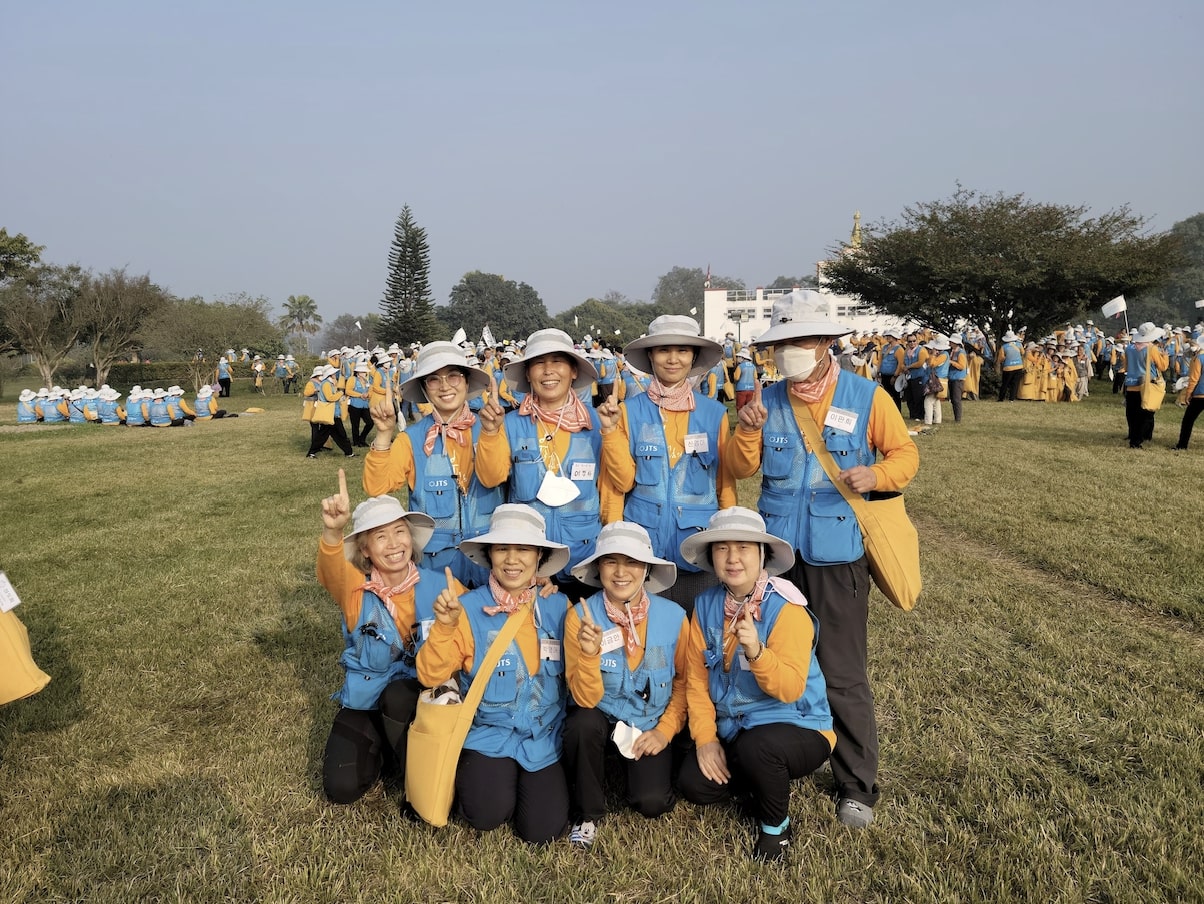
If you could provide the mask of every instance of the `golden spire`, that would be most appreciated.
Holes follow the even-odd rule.
[[[860,225],[861,216],[860,211],[856,211],[854,215],[854,223],[850,241],[850,247],[854,249],[859,249],[862,243],[861,232],[861,223]]]

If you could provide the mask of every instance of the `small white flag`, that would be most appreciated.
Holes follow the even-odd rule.
[[[1117,316],[1128,309],[1123,295],[1120,295],[1102,306],[1101,311],[1105,317],[1112,317]]]
[[[695,307],[691,307],[689,312],[692,316],[697,314],[697,308]]]
[[[621,333],[621,329],[616,328],[614,331],[614,335],[620,335]]]
[[[1197,300],[1194,304],[1195,308],[1204,308],[1204,299],[1200,299],[1202,300]]]
[[[362,325],[360,321],[356,319],[355,324],[356,328],[362,330]]]
[[[576,328],[579,324],[578,323],[578,316],[574,314],[573,322],[574,320],[574,325]]]
[[[466,341],[466,331],[461,327],[454,334],[451,341],[455,344],[460,345]]]
[[[492,333],[487,324],[483,327],[482,336],[482,340],[486,346],[492,347],[496,344]]]

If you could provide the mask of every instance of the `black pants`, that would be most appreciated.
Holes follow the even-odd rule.
[[[570,707],[565,724],[563,758],[570,786],[571,812],[575,821],[595,821],[607,812],[604,777],[607,750],[617,750],[609,737],[615,725],[600,709]],[[676,804],[672,784],[672,748],[667,746],[659,754],[634,760],[625,759],[627,783],[627,800],[631,807],[645,817],[654,818],[667,812]]]
[[[1125,371],[1114,371],[1112,386],[1112,390],[1113,394],[1117,394],[1122,390],[1125,377]]]
[[[1196,419],[1204,409],[1204,396],[1194,396],[1189,399],[1187,408],[1183,416],[1179,437],[1176,448],[1187,450]]]
[[[696,804],[713,804],[727,801],[732,793],[747,790],[752,794],[756,818],[765,825],[778,826],[787,818],[789,811],[790,781],[810,775],[830,756],[829,742],[818,731],[791,724],[773,723],[755,727],[739,733],[729,742],[721,742],[732,778],[727,785],[716,784],[702,774],[695,751],[691,750],[684,761],[679,779],[680,790],[686,799]]]
[[[316,455],[325,444],[327,438],[331,438],[344,454],[349,456],[353,454],[353,449],[344,425],[341,419],[336,418],[332,425],[320,424],[312,425],[311,438],[311,444],[307,454]]]
[[[1147,411],[1141,407],[1141,393],[1139,388],[1132,391],[1125,389],[1125,401],[1126,419],[1128,427],[1128,441],[1130,448],[1140,448],[1144,442],[1152,440],[1155,420],[1154,412]]]
[[[354,446],[368,446],[367,438],[374,426],[368,407],[361,408],[349,405],[351,428],[351,439]]]
[[[826,680],[828,697],[838,741],[830,762],[839,797],[847,797],[871,806],[877,802],[878,741],[874,699],[867,674],[867,645],[868,601],[870,576],[865,556],[853,563],[822,566],[809,565],[796,550],[796,562],[784,576],[802,590],[820,624],[816,655]]]
[[[880,383],[894,402],[897,408],[901,411],[902,405],[902,397],[900,392],[894,388],[894,384],[897,374],[879,374],[879,381]]]
[[[905,391],[905,396],[908,408],[908,416],[913,420],[922,420],[924,416],[924,389],[924,379],[909,379]]]
[[[220,378],[218,381],[220,389],[219,393],[219,397],[229,397],[231,394],[231,379],[227,377],[228,378]]]
[[[524,770],[515,759],[490,757],[473,750],[464,750],[461,755],[456,776],[456,791],[460,815],[477,831],[490,831],[512,820],[515,833],[523,840],[535,844],[545,843],[562,836],[568,827],[568,792],[563,769],[559,761],[534,773]]]
[[[1023,368],[1013,370],[1005,370],[1001,372],[999,389],[998,394],[998,401],[1016,401],[1018,390],[1025,372]]]
[[[413,720],[421,687],[416,680],[402,679],[389,684],[382,693],[377,710],[340,709],[336,715],[323,757],[323,783],[325,795],[332,803],[350,804],[362,797],[384,773],[404,769],[408,726]]]
[[[954,417],[954,423],[960,423],[962,419],[963,405],[963,398],[964,380],[949,379],[948,384],[948,393]]]

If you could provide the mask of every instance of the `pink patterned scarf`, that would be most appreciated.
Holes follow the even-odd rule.
[[[512,595],[497,582],[495,576],[491,573],[489,577],[489,588],[493,598],[497,605],[493,606],[484,606],[483,611],[488,615],[495,615],[500,613],[511,614],[517,611],[524,605],[534,599],[535,593],[535,587],[529,587],[516,596]]]
[[[359,589],[372,592],[381,599],[390,615],[396,623],[397,617],[396,609],[392,601],[392,597],[403,594],[413,589],[419,581],[421,576],[418,568],[411,562],[405,576],[400,584],[392,586],[386,585],[379,570],[374,565],[369,578]],[[408,630],[408,626],[399,626],[404,632]]]
[[[449,439],[462,446],[468,444],[467,439],[471,434],[471,429],[477,418],[466,403],[452,421],[444,422],[437,411],[433,411],[433,422],[428,429],[423,446],[424,453],[428,456],[432,454],[437,437],[442,432],[445,437],[445,444]]]
[[[790,394],[806,403],[815,403],[822,399],[827,391],[835,384],[839,375],[840,369],[835,357],[829,350],[826,370],[820,378],[814,381],[789,381],[789,388]]]
[[[549,411],[541,407],[534,393],[530,393],[523,399],[518,410],[520,415],[532,415],[547,425],[573,433],[588,429],[593,425],[588,410],[575,392],[570,391],[567,401],[560,409]]]
[[[672,387],[665,387],[657,378],[653,377],[647,391],[650,400],[665,410],[676,412],[689,411],[695,410],[694,392],[688,381],[684,381],[676,386]]]
[[[622,629],[627,650],[632,653],[639,649],[640,643],[636,628],[638,624],[646,620],[650,603],[647,591],[642,588],[638,599],[625,606],[621,606],[612,602],[607,594],[603,591],[603,596],[605,611],[608,618]]]

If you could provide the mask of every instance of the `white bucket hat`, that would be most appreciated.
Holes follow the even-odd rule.
[[[963,337],[961,333],[954,333],[948,338],[948,342],[952,345],[959,345],[959,346],[964,344]]]
[[[766,346],[787,340],[808,337],[829,337],[834,338],[851,333],[853,329],[830,319],[826,313],[821,312],[821,307],[827,309],[830,305],[829,299],[817,291],[806,289],[798,289],[775,298],[772,308],[770,328],[752,343],[757,346]]]
[[[1165,336],[1165,331],[1161,328],[1157,327],[1153,322],[1146,322],[1141,324],[1136,335],[1131,340],[1136,343],[1149,343],[1157,341]]]
[[[601,586],[597,563],[598,559],[607,555],[623,554],[650,567],[645,582],[646,589],[652,593],[659,593],[673,586],[676,581],[677,571],[675,564],[655,556],[648,533],[640,524],[626,521],[618,521],[603,526],[597,537],[595,553],[571,569],[571,574],[584,583],[593,586]]]
[[[197,398],[209,398],[212,394],[212,387],[206,384],[200,387],[197,391]]]
[[[714,571],[706,553],[707,548],[714,542],[727,541],[738,541],[762,543],[770,547],[764,568],[770,575],[778,575],[788,570],[794,564],[794,553],[789,543],[766,532],[764,520],[756,511],[738,506],[718,510],[710,519],[706,529],[687,538],[681,545],[681,553],[686,562],[707,571]]]
[[[598,377],[596,367],[581,350],[574,348],[571,337],[562,330],[550,328],[536,331],[528,337],[525,348],[524,357],[505,366],[504,375],[507,382],[512,388],[524,393],[532,392],[531,386],[527,378],[527,368],[530,363],[541,356],[556,353],[565,354],[577,363],[577,376],[572,385],[574,392],[590,386]]]
[[[946,337],[942,335],[938,335],[928,344],[928,348],[942,351],[950,349],[950,340]]]
[[[356,539],[359,535],[402,519],[406,520],[411,533],[413,552],[419,556],[434,533],[434,519],[422,512],[408,512],[394,496],[374,496],[358,504],[352,513],[352,531],[344,539],[344,554],[348,561],[354,562],[359,553]]]
[[[22,390],[19,395],[19,400],[23,402],[33,401],[37,397],[35,392],[27,388]]]
[[[537,570],[537,576],[549,576],[561,571],[570,559],[569,549],[566,545],[547,540],[545,521],[538,511],[528,505],[508,503],[497,506],[491,518],[490,531],[472,539],[462,541],[459,548],[462,553],[475,563],[487,568],[491,567],[488,547],[494,545],[524,545],[550,550],[550,556]]]
[[[402,398],[413,403],[427,403],[428,399],[425,390],[425,378],[445,367],[452,366],[466,372],[468,398],[474,397],[488,389],[489,383],[488,375],[468,365],[462,349],[457,345],[448,341],[436,341],[424,345],[419,353],[414,367],[409,377],[401,384],[400,391]]]
[[[1004,342],[1012,342],[1019,341],[1019,336],[1010,329],[1003,334],[1001,341]]]
[[[701,336],[700,326],[694,318],[682,315],[663,315],[653,320],[646,335],[630,342],[623,350],[624,356],[641,370],[648,372],[652,370],[648,351],[653,348],[667,346],[686,346],[698,349],[694,363],[688,376],[696,376],[706,373],[722,358],[723,350],[720,344]]]

